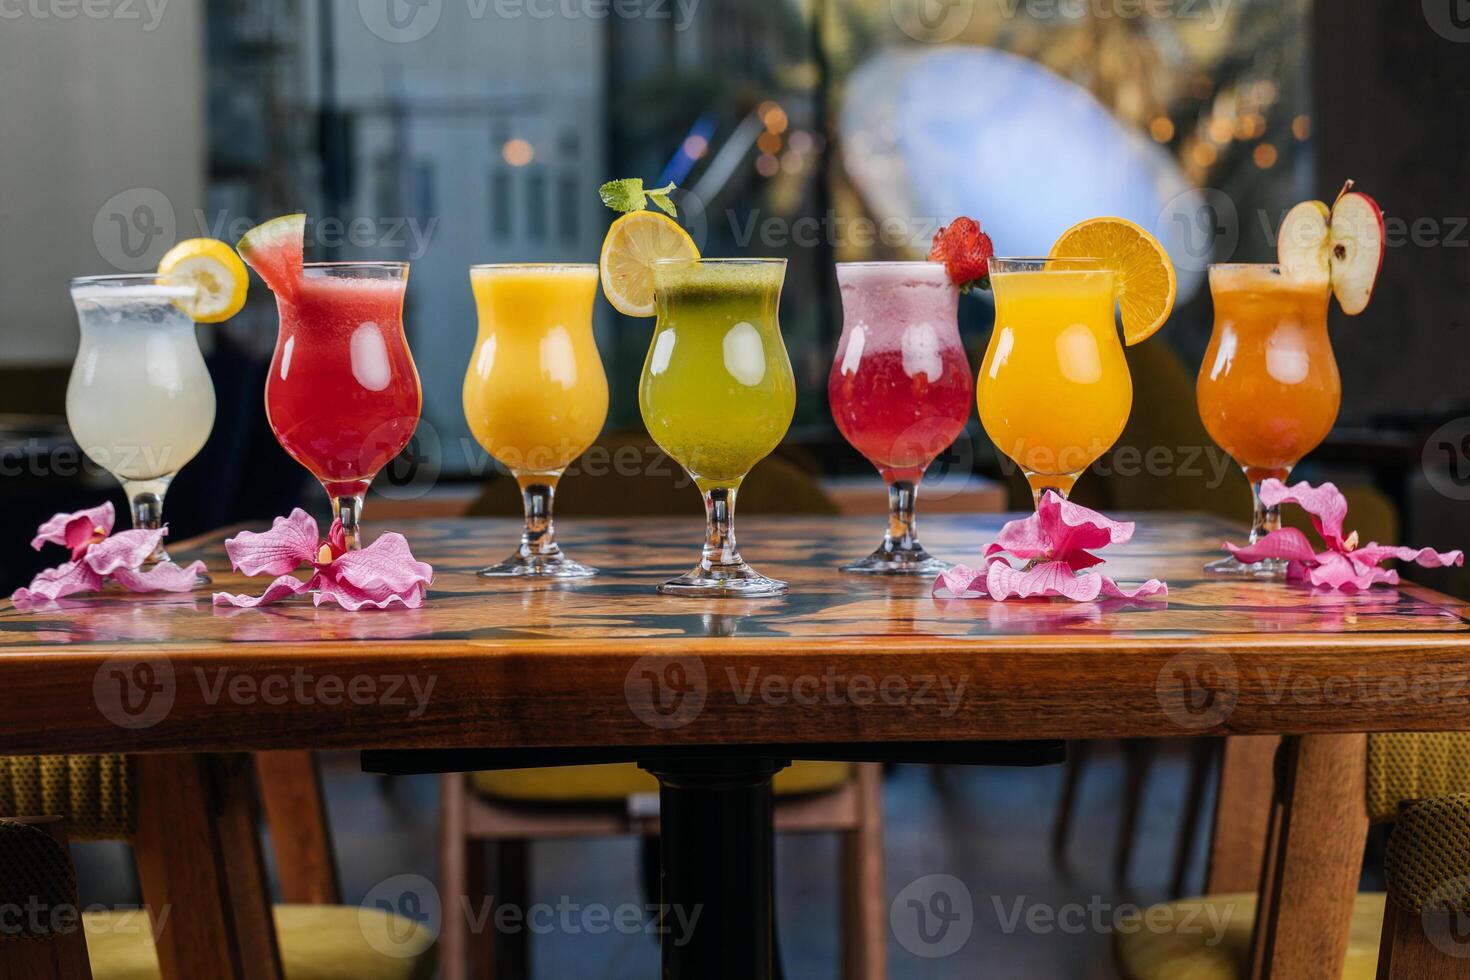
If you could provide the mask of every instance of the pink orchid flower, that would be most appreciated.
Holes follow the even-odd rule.
[[[264,533],[244,532],[224,542],[234,570],[249,576],[268,574],[277,576],[260,596],[236,595],[220,592],[213,596],[214,605],[253,608],[312,592],[316,606],[331,600],[350,612],[366,608],[385,609],[397,603],[407,608],[420,608],[433,577],[432,566],[415,560],[403,535],[387,532],[365,549],[349,551],[340,521],[334,521],[326,542],[320,540],[316,520],[297,507],[288,518],[276,518],[271,529]],[[307,563],[314,573],[304,581],[290,574]]]
[[[73,513],[58,513],[41,525],[31,543],[33,549],[39,551],[48,543],[67,547],[71,554],[71,561],[40,572],[29,585],[16,591],[11,598],[16,605],[24,606],[53,601],[76,593],[100,591],[109,578],[132,592],[186,592],[192,590],[206,566],[198,560],[185,568],[166,561],[145,570],[141,567],[157,549],[167,532],[166,528],[124,531],[114,534],[115,510],[111,502]]]
[[[953,598],[986,597],[999,601],[1011,598],[1060,597],[1087,603],[1101,596],[1129,599],[1167,596],[1167,586],[1154,578],[1131,591],[1101,573],[1077,574],[1105,561],[1090,550],[1127,542],[1134,535],[1135,523],[1114,521],[1094,511],[1063,499],[1058,493],[1046,491],[1033,516],[1007,523],[985,553],[985,563],[980,569],[959,565],[939,574],[931,590],[936,597],[944,593]],[[1015,568],[1007,558],[1028,562],[1024,568]]]
[[[1295,503],[1308,513],[1327,549],[1318,552],[1300,529],[1283,527],[1266,535],[1252,545],[1239,547],[1227,542],[1224,547],[1243,563],[1253,563],[1268,559],[1286,560],[1288,581],[1305,581],[1313,586],[1339,590],[1365,590],[1378,583],[1397,585],[1400,580],[1397,571],[1379,566],[1389,558],[1414,563],[1427,568],[1463,565],[1462,551],[1438,552],[1431,549],[1380,545],[1375,542],[1360,546],[1357,531],[1345,536],[1342,531],[1348,508],[1345,496],[1330,482],[1315,487],[1304,481],[1289,487],[1277,479],[1264,480],[1259,496],[1266,506]]]

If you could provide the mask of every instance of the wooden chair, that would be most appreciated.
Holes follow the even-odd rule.
[[[260,839],[252,756],[150,755],[0,757],[0,812],[33,815],[61,814],[76,839],[111,839],[131,841],[150,929],[131,916],[108,911],[85,913],[86,942],[94,978],[193,980],[232,972],[236,977],[365,980],[426,980],[433,973],[436,948],[428,928],[382,910],[319,904],[270,904]],[[314,817],[303,808],[276,822],[278,853],[291,855],[294,826]],[[296,900],[304,897],[304,875],[289,856],[282,863],[282,885]],[[301,758],[275,757],[276,762],[300,767]],[[324,837],[324,831],[312,831],[306,838]]]
[[[490,894],[499,902],[526,907],[529,900],[529,843],[539,840],[658,835],[657,780],[631,765],[594,766],[452,774],[442,777],[441,889],[446,896],[466,896],[470,908],[478,910]],[[849,980],[882,980],[886,975],[886,901],[884,892],[881,769],[878,764],[818,763],[796,763],[776,775],[775,827],[785,833],[838,832],[841,836],[839,888],[842,895],[843,976]],[[471,934],[468,917],[446,912],[440,936],[444,980],[529,976],[525,931],[501,936],[487,918],[486,933]]]
[[[1192,406],[1195,402],[1195,376],[1167,343],[1128,347],[1126,354],[1134,384],[1134,409],[1113,453],[1128,452],[1135,466],[1115,466],[1107,475],[1085,474],[1071,499],[1109,514],[1133,511],[1198,511],[1242,522],[1248,515],[1249,487],[1239,468],[1231,464],[1219,482],[1211,453],[1219,453]],[[1201,824],[1205,789],[1218,763],[1221,747],[1218,739],[1190,739],[1187,789],[1175,840],[1169,891],[1175,898],[1184,894],[1196,835]],[[1125,885],[1132,858],[1144,796],[1158,749],[1157,739],[1126,739],[1121,744],[1125,778],[1120,817],[1114,842],[1112,868],[1115,884]],[[1387,496],[1372,486],[1343,486],[1354,524],[1365,540],[1397,541],[1399,513]],[[1078,790],[1092,754],[1083,742],[1069,746],[1067,768],[1052,831],[1052,854],[1064,862]],[[1008,483],[1010,508],[1030,510],[1030,490],[1017,473]],[[1283,523],[1310,531],[1310,519],[1298,509],[1287,508]],[[1143,464],[1157,448],[1167,451],[1169,464],[1160,471]]]
[[[92,976],[82,923],[74,869],[70,860],[64,822],[58,817],[0,819],[0,908],[7,910],[6,920],[0,927],[0,980],[89,980]]]
[[[1356,884],[1356,875],[1339,881],[1332,870],[1319,875],[1312,861],[1336,848],[1361,847],[1361,841],[1334,840],[1312,832],[1315,812],[1353,810],[1355,825],[1364,835],[1370,822],[1396,821],[1384,864],[1389,893],[1358,893],[1348,922],[1320,922],[1317,932],[1297,939],[1342,956],[1341,977],[1353,980],[1441,980],[1470,977],[1470,950],[1454,917],[1470,913],[1470,733],[1390,734],[1334,737],[1307,749],[1297,740],[1262,737],[1230,739],[1226,748],[1210,878],[1217,890],[1203,897],[1154,906],[1120,927],[1113,939],[1119,970],[1125,980],[1234,980],[1251,975],[1252,965],[1270,954],[1288,914],[1298,932],[1312,932],[1312,900]],[[1336,755],[1314,771],[1331,773],[1320,785],[1302,786],[1293,776],[1303,750]],[[1286,847],[1294,849],[1291,882],[1283,882]],[[1271,911],[1257,915],[1262,895]],[[1260,885],[1249,883],[1254,865]]]
[[[630,764],[445,775],[442,782],[441,886],[446,896],[467,896],[471,908],[479,908],[493,873],[496,901],[524,904],[529,874],[529,843],[535,840],[657,834],[657,780]],[[842,834],[844,975],[853,980],[882,980],[886,970],[880,766],[797,762],[776,776],[776,830],[788,832],[834,831]],[[656,516],[687,512],[693,522],[699,515],[697,490],[678,479],[683,473],[641,430],[604,436],[556,489],[558,517]],[[738,514],[830,514],[838,511],[803,460],[777,455],[762,460],[740,487]],[[504,936],[472,935],[464,915],[445,914],[441,936],[445,980],[489,977],[496,968],[508,978],[526,974],[525,932]],[[520,496],[512,479],[491,480],[470,510],[470,515],[520,515]]]

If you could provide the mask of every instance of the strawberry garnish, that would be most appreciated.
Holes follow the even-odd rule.
[[[979,222],[969,217],[959,217],[936,233],[931,251],[928,257],[930,261],[942,262],[951,281],[965,291],[975,288],[990,289],[988,262],[995,252],[990,237],[982,231]]]

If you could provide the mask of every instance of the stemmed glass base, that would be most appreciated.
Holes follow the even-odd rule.
[[[120,480],[129,499],[134,530],[156,530],[163,526],[162,519],[163,500],[173,477],[171,475],[157,480],[139,481]],[[158,546],[140,567],[145,570],[164,563],[174,563],[167,550],[164,541],[160,539]],[[212,584],[212,578],[204,573],[196,573],[195,586],[204,586]]]
[[[585,579],[599,574],[597,569],[571,560],[564,555],[555,540],[552,516],[555,488],[553,483],[523,483],[522,488],[525,511],[525,526],[518,551],[508,559],[480,570],[477,574],[484,578],[524,578]]]
[[[1233,556],[1228,556],[1209,563],[1204,566],[1204,573],[1211,576],[1244,578],[1263,580],[1284,580],[1287,573],[1287,562],[1280,559],[1266,559],[1259,562],[1246,564]]]
[[[1253,498],[1253,521],[1248,541],[1253,546],[1263,537],[1281,527],[1279,507],[1267,507],[1260,497],[1261,486],[1265,479],[1274,478],[1286,481],[1291,467],[1269,471],[1244,466],[1250,484]],[[1253,563],[1245,563],[1231,555],[1204,565],[1204,573],[1209,576],[1268,581],[1281,581],[1287,578],[1288,563],[1281,559],[1266,559]]]
[[[790,589],[787,583],[766,576],[753,570],[739,555],[733,529],[733,521],[736,487],[713,487],[704,491],[707,519],[707,537],[700,561],[689,573],[658,585],[658,592],[669,595],[720,598],[759,598],[786,595]]]
[[[853,574],[935,576],[951,567],[949,563],[932,557],[917,540],[914,510],[918,487],[911,481],[895,481],[888,486],[890,508],[889,523],[883,543],[869,556],[840,566],[840,571]]]

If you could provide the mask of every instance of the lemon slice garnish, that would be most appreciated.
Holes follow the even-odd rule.
[[[238,313],[245,303],[248,286],[248,274],[244,264],[234,250],[222,241],[205,238],[196,238],[180,242],[167,252],[159,264],[158,275],[196,287],[193,297],[177,299],[173,301],[194,321],[204,323],[223,322]]]
[[[599,264],[603,292],[616,310],[630,316],[651,317],[655,312],[652,262],[663,259],[700,259],[700,254],[693,240],[677,222],[662,213],[644,210],[625,214],[613,223],[603,243]]]

